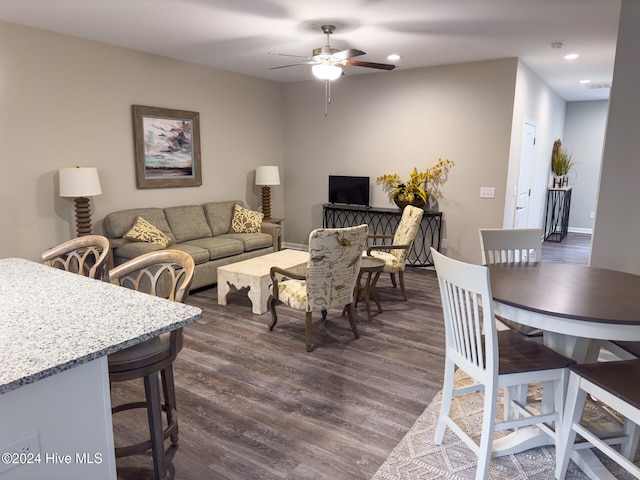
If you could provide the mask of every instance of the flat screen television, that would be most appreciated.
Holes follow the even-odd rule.
[[[370,181],[369,177],[355,176],[343,176],[329,175],[329,202],[335,204],[349,204],[360,205],[368,207],[370,199]]]

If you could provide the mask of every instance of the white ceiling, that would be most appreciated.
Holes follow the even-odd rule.
[[[388,63],[387,54],[399,53],[402,57],[396,70],[509,57],[518,57],[567,101],[608,99],[609,88],[591,89],[577,83],[586,78],[597,84],[611,83],[621,0],[0,0],[0,20],[35,27],[192,62],[278,82],[288,82],[312,79],[310,67],[305,65],[273,70],[269,68],[306,60],[272,55],[268,52],[305,56],[311,56],[312,49],[325,46],[325,38],[320,29],[321,24],[332,23],[338,28],[331,38],[331,46],[340,49],[355,48],[368,52],[356,60]],[[345,67],[346,75],[364,74],[391,75],[395,73],[360,67]],[[580,53],[579,59],[567,61],[562,56],[572,52]],[[551,43],[563,42],[563,49],[553,49]]]

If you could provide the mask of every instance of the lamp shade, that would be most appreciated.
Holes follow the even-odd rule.
[[[60,196],[65,197],[85,197],[99,195],[102,193],[98,174],[96,167],[66,167],[59,169],[59,184]]]
[[[256,173],[255,184],[264,186],[271,185],[280,185],[279,171],[278,166],[260,166],[256,168]]]
[[[341,67],[328,63],[320,63],[322,64],[312,65],[312,72],[315,77],[322,80],[328,80],[332,81],[337,79],[341,76],[343,72]]]

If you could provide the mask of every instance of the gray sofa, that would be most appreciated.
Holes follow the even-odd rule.
[[[281,230],[279,225],[263,221],[260,233],[229,233],[235,204],[244,205],[241,201],[208,202],[201,205],[191,205],[163,208],[138,208],[112,212],[105,217],[103,223],[103,233],[110,240],[115,266],[145,253],[163,249],[162,246],[152,243],[128,240],[123,238],[132,226],[136,217],[140,216],[170,237],[173,242],[166,248],[184,251],[192,256],[196,264],[192,290],[217,283],[217,267],[263,255],[276,251]]]

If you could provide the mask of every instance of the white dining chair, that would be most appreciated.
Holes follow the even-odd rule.
[[[528,262],[537,262],[541,261],[542,245],[542,228],[508,229],[479,229],[480,235],[483,263],[485,265],[498,263],[511,262],[523,263]]]
[[[483,265],[502,263],[531,263],[541,261],[542,228],[510,229],[479,229]],[[520,324],[497,315],[498,328],[509,328],[529,338],[542,342],[543,333],[540,329]],[[504,416],[505,420],[514,414],[509,406],[512,399],[522,401],[527,392],[526,386],[521,386],[508,389],[504,397]]]
[[[525,229],[479,229],[483,265],[502,263],[531,263],[541,261],[542,228],[527,228]],[[515,330],[529,337],[542,337],[542,330],[519,324],[504,318],[498,317],[497,320],[504,326]]]
[[[567,366],[576,362],[512,330],[497,331],[488,268],[458,261],[447,257],[432,248],[431,252],[434,260],[440,288],[446,335],[446,349],[444,383],[441,408],[434,440],[438,446],[442,443],[447,425],[478,457],[476,480],[486,479],[488,471],[495,431],[518,428],[534,425],[554,440],[562,417],[565,387],[568,376]],[[479,445],[450,415],[453,397],[484,389],[484,403],[482,428]],[[515,418],[496,423],[496,407],[499,388],[533,384],[537,382],[543,383],[542,399],[537,411],[533,411],[532,406],[513,401],[511,407],[519,413]],[[458,367],[476,382],[472,385],[460,388],[454,387],[454,373]]]
[[[637,478],[640,478],[640,468],[632,462],[637,449],[640,431],[637,427],[640,423],[640,390],[634,380],[640,376],[640,358],[631,360],[593,363],[571,365],[562,429],[557,444],[557,461],[555,475],[556,480],[564,480],[572,453],[578,448],[596,448]],[[610,438],[600,438],[580,422],[588,394],[619,412],[625,419],[622,437]],[[585,442],[575,443],[576,435],[580,435]],[[614,449],[611,444],[621,444],[620,450]]]

